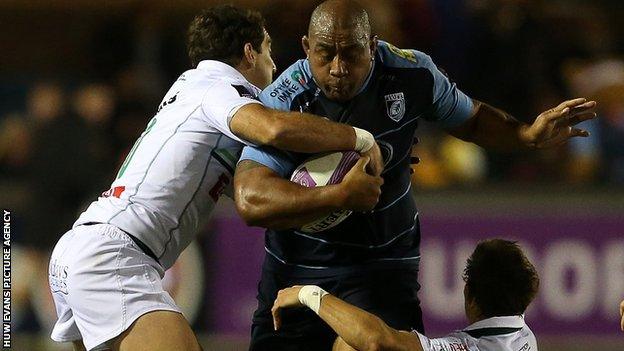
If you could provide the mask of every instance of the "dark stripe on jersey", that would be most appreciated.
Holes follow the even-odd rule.
[[[231,175],[234,175],[234,167],[233,169],[229,163],[220,155],[216,152],[216,148],[211,151],[211,156],[215,159],[224,167],[229,171]]]
[[[487,336],[493,336],[509,334],[517,332],[521,330],[522,328],[499,327],[493,328],[486,328],[470,330],[464,330],[464,332],[474,338],[479,338]]]
[[[257,97],[253,94],[245,87],[241,85],[236,85],[232,84],[232,87],[237,90],[237,91],[241,97],[249,98],[258,100],[257,99]]]

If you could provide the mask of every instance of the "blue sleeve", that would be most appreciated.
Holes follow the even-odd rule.
[[[379,54],[384,64],[391,67],[427,69],[431,74],[433,79],[432,96],[433,94],[431,114],[426,118],[438,123],[442,128],[451,128],[459,126],[467,120],[472,117],[473,107],[472,99],[464,93],[453,83],[449,79],[432,61],[431,57],[420,51],[408,49],[400,49],[389,43],[379,40],[378,49]]]
[[[306,60],[299,60],[284,71],[276,80],[262,91],[259,96],[260,101],[267,107],[280,110],[291,110],[293,100],[300,94],[311,87],[313,81],[308,61]]]
[[[297,164],[293,155],[276,149],[271,147],[261,147],[245,146],[243,149],[239,162],[243,160],[250,160],[261,164],[273,170],[283,178],[289,179]]]
[[[428,57],[430,65],[429,68],[433,76],[434,81],[433,96],[433,106],[431,118],[435,121],[442,127],[447,129],[457,127],[472,117],[474,105],[471,98],[457,88],[456,84],[451,82],[448,77],[439,70],[433,62],[430,57]]]

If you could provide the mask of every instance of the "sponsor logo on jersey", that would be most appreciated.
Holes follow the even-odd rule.
[[[403,92],[398,92],[400,93],[389,94],[384,97],[386,105],[388,117],[397,122],[402,119],[405,113],[405,100]]]
[[[114,197],[119,198],[121,195],[125,190],[125,186],[118,186],[113,188],[112,188],[102,193],[101,196],[106,198],[111,196]]]
[[[410,50],[402,49],[400,49],[395,46],[391,44],[387,43],[387,46],[390,51],[396,55],[402,58],[412,62],[417,62],[417,58],[414,52]]]
[[[306,81],[304,76],[302,72],[298,70],[296,70],[291,74],[291,78],[296,81],[298,81],[301,85],[305,85],[306,83]]]
[[[284,77],[279,83],[275,85],[273,89],[269,94],[272,98],[277,98],[281,102],[286,102],[292,96],[301,90],[301,87],[288,77]],[[291,75],[294,76],[297,71]]]
[[[55,260],[50,263],[49,270],[49,282],[51,290],[54,293],[59,292],[68,295],[67,285],[68,271],[68,266],[63,266],[58,264],[57,260]]]

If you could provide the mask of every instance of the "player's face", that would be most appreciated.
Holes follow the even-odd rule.
[[[304,49],[308,56],[312,73],[324,94],[331,100],[346,101],[354,97],[362,87],[371,69],[374,52],[374,40],[369,39],[366,35],[358,34],[346,29],[331,29],[327,31],[321,30],[310,34],[309,38],[304,37],[303,42]]]
[[[264,35],[265,33],[264,39],[261,45],[261,51],[257,55],[256,64],[255,68],[256,74],[255,84],[258,88],[263,89],[271,83],[273,79],[273,75],[276,70],[276,67],[273,60],[271,56],[271,38],[265,30]]]

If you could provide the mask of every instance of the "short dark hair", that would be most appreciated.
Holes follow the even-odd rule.
[[[217,60],[235,66],[239,64],[243,57],[245,44],[250,43],[256,51],[261,52],[261,45],[264,39],[264,32],[265,22],[261,14],[256,11],[240,9],[231,5],[224,5],[215,7],[205,10],[193,19],[189,27],[187,38],[188,54],[194,68],[201,60]]]
[[[483,318],[522,314],[536,295],[539,285],[539,277],[535,268],[524,254],[516,242],[499,239],[491,239],[479,243],[468,260],[464,271],[463,278],[466,283],[468,298],[473,298],[478,306]]]

